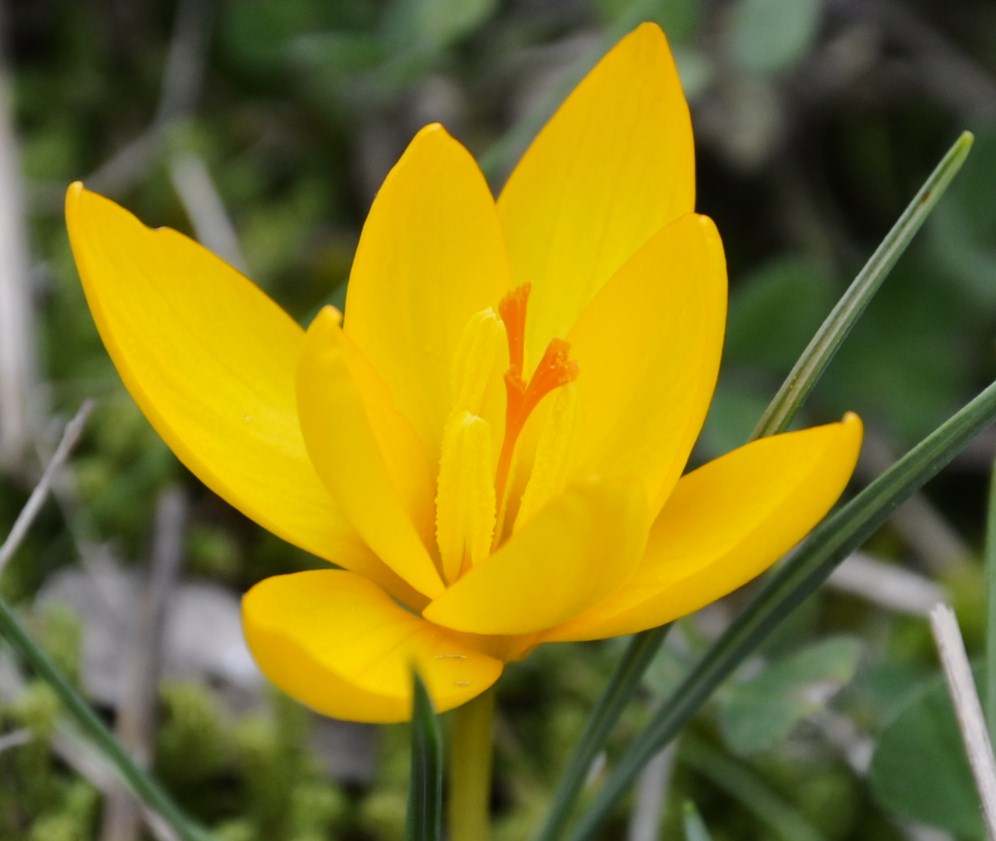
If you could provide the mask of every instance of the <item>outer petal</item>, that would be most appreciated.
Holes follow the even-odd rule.
[[[562,622],[588,608],[627,580],[640,556],[646,536],[647,520],[645,495],[637,482],[617,480],[591,482],[569,490],[537,513],[494,554],[472,568],[422,612],[427,620],[462,631],[478,634],[529,634]]]
[[[452,709],[481,693],[495,682],[503,669],[501,662],[476,650],[462,635],[439,628],[397,606],[385,593],[363,577],[343,571],[311,571],[266,579],[251,589],[243,599],[243,621],[246,639],[257,663],[270,680],[288,694],[320,713],[342,719],[369,722],[395,722],[410,718],[412,669],[416,668],[427,685],[437,711]]]
[[[392,577],[348,526],[312,468],[298,428],[293,378],[304,333],[271,299],[238,272],[188,238],[170,229],[149,230],[123,208],[75,183],[67,192],[66,211],[71,244],[92,314],[105,345],[131,395],[171,449],[209,487],[255,521],[303,549],[347,567],[386,579]]]
[[[439,125],[431,125],[420,131],[380,188],[362,232],[348,286],[344,329],[366,355],[387,384],[401,411],[413,421],[432,460],[438,459],[442,428],[452,405],[452,358],[471,316],[498,303],[510,286],[507,259],[493,200],[484,178],[470,154]]]
[[[631,633],[674,620],[724,596],[761,573],[800,540],[832,507],[852,474],[860,447],[863,426],[857,416],[849,413],[842,422],[761,439],[729,453],[682,478],[652,528],[644,560],[624,587],[583,616],[545,635],[544,641],[592,639]]]
[[[721,354],[726,308],[726,274],[722,245],[712,221],[705,217],[688,215],[670,224],[648,241],[593,298],[568,337],[581,370],[577,382],[580,413],[575,459],[582,474],[642,476],[654,512],[661,505],[681,473],[703,423],[715,385]]]
[[[431,504],[436,487],[429,477],[421,448],[406,436],[407,420],[392,412],[373,372],[339,326],[336,312],[329,307],[321,311],[307,332],[298,368],[298,412],[306,446],[320,477],[359,534],[383,562],[418,591],[432,597],[442,591],[443,585],[428,548],[434,542]],[[419,600],[404,599],[410,606],[418,606]]]
[[[581,82],[533,142],[501,193],[498,209],[508,245],[514,282],[533,282],[528,328],[527,355],[534,365],[550,337],[564,336],[592,295],[655,231],[694,208],[694,153],[689,113],[666,39],[656,24],[644,24],[617,44]]]

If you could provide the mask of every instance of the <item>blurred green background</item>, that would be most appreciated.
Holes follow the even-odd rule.
[[[363,217],[381,180],[418,127],[438,119],[479,158],[496,192],[531,134],[574,83],[614,41],[641,20],[656,20],[667,30],[692,107],[698,156],[698,208],[719,223],[730,267],[731,312],[720,387],[696,459],[740,445],[823,317],[961,129],[975,131],[977,144],[963,172],[849,339],[804,411],[807,425],[857,410],[869,427],[858,483],[875,474],[993,379],[996,300],[996,5],[989,0],[508,0],[93,0],[10,0],[2,5],[4,63],[0,94],[0,408],[0,536],[7,533],[67,420],[87,396],[98,403],[57,491],[0,582],[49,646],[119,727],[124,709],[153,710],[159,719],[138,737],[181,802],[230,841],[401,838],[405,802],[406,732],[329,725],[260,687],[228,633],[239,593],[263,576],[316,563],[245,520],[201,487],[175,460],[130,402],[98,341],[69,254],[61,213],[65,185],[79,177],[152,223],[189,232],[244,270],[303,323],[325,302],[340,303]],[[604,838],[678,839],[681,801],[694,798],[716,841],[839,841],[982,837],[956,741],[936,702],[917,701],[935,670],[923,606],[934,596],[955,601],[972,646],[982,638],[982,523],[994,438],[986,434],[872,542],[864,562],[801,613],[695,724]],[[141,822],[108,818],[107,779],[85,769],[86,751],[66,735],[52,698],[5,656],[0,661],[0,841],[154,837]],[[495,804],[500,839],[523,839],[538,819],[560,763],[620,649],[613,643],[543,650],[502,681]],[[163,682],[145,701],[120,689],[132,619],[145,584],[158,530],[181,524],[183,572],[164,598],[173,616],[183,595],[183,622],[212,653],[199,663],[167,632]],[[621,740],[646,717],[651,695],[668,687],[736,609],[737,597],[683,623],[648,678],[647,697],[622,726]],[[162,500],[180,498],[178,516]]]

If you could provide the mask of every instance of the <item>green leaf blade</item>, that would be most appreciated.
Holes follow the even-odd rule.
[[[409,841],[440,841],[442,834],[442,815],[443,757],[441,734],[429,694],[420,676],[413,672],[413,709],[411,725],[412,756],[405,838]]]
[[[755,429],[752,438],[758,438],[784,431],[800,407],[890,271],[921,227],[963,164],[972,146],[974,136],[966,130],[945,155],[839,301],[798,360]]]

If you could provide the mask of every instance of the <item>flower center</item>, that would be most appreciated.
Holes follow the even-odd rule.
[[[499,313],[506,329],[510,366],[504,377],[506,389],[506,420],[504,436],[497,464],[495,484],[495,496],[500,510],[502,509],[515,447],[530,415],[546,395],[576,379],[579,372],[579,365],[569,357],[570,344],[561,338],[552,338],[528,383],[524,378],[525,320],[531,285],[525,284],[512,291],[499,303]],[[500,512],[498,522],[503,520]]]
[[[527,382],[524,373],[526,313],[530,289],[526,284],[512,291],[500,302],[497,313],[490,309],[478,313],[469,321],[454,357],[451,375],[453,406],[443,430],[436,494],[436,535],[441,576],[449,583],[459,579],[469,568],[493,552],[505,534],[506,499],[516,448],[529,417],[546,395],[573,381],[578,375],[578,363],[569,357],[570,345],[562,339],[553,339]],[[566,388],[553,405],[536,447],[535,460],[515,517],[534,512],[562,487],[576,412],[576,397]],[[483,415],[494,363],[505,334],[510,363],[504,377],[506,395],[505,430],[497,460],[493,456],[491,426]]]

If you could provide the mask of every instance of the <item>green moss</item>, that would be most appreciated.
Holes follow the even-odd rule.
[[[185,806],[196,814],[215,819],[235,815],[239,807],[232,779],[234,775],[235,751],[231,730],[217,699],[209,689],[192,683],[167,683],[161,687],[162,717],[158,735],[155,767],[157,772]]]

